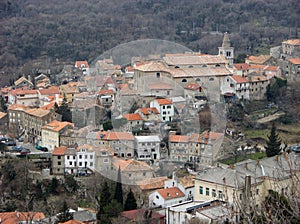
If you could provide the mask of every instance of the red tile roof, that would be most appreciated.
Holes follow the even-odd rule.
[[[26,222],[26,221],[31,223],[31,222],[44,219],[45,217],[44,213],[40,212],[20,212],[16,211],[14,212],[4,212],[0,213],[1,224],[16,224],[22,222]]]
[[[114,93],[113,90],[109,89],[110,90],[102,89],[97,93],[100,95],[112,95]]]
[[[184,87],[185,89],[194,90],[199,90],[200,86],[199,84],[195,83],[191,83],[189,84],[188,84]]]
[[[39,91],[41,95],[47,95],[60,94],[59,87],[57,86],[52,86],[47,89],[41,89],[37,91]]]
[[[159,105],[163,105],[172,104],[172,101],[169,99],[156,99],[156,100]]]
[[[62,122],[54,120],[54,121],[51,122],[47,124],[42,127],[44,129],[50,130],[58,132],[62,130],[64,128],[68,126],[70,127],[74,127],[74,124],[69,122]]]
[[[140,114],[124,114],[123,117],[127,119],[129,121],[142,120],[142,116],[141,118]]]
[[[249,64],[245,63],[236,63],[232,65],[238,70],[245,70],[249,69]]]
[[[33,94],[37,94],[37,90],[20,89],[19,89],[14,89],[16,90],[12,90],[8,93],[15,96],[18,95],[24,95]]]
[[[163,199],[168,200],[178,198],[186,196],[185,195],[180,189],[176,187],[171,187],[173,188],[158,189],[157,192],[161,195]]]
[[[130,132],[98,132],[97,137],[95,138],[100,139],[111,141],[116,140],[132,140],[133,142],[134,138],[134,137],[132,133]]]
[[[152,171],[152,169],[146,162],[140,161],[133,159],[125,160],[117,158],[113,163],[113,165],[118,169],[119,167],[121,171]]]
[[[232,76],[231,76],[233,80],[237,83],[246,83],[249,81],[241,76],[234,75]]]
[[[75,63],[75,67],[80,68],[81,68],[81,67],[83,64],[85,68],[88,68],[89,66],[87,61],[76,61]]]
[[[288,40],[281,43],[292,45],[300,45],[300,39],[292,39]]]
[[[189,136],[183,135],[170,135],[169,137],[169,141],[172,142],[189,142]]]
[[[292,64],[299,65],[300,63],[300,58],[292,58],[287,61],[291,62]]]
[[[148,115],[152,113],[157,114],[159,114],[158,110],[155,108],[140,108],[140,110],[144,115]]]
[[[146,190],[152,190],[157,189],[164,188],[164,185],[165,181],[169,179],[168,177],[164,176],[159,176],[161,177],[156,177],[144,180],[138,181],[135,183],[141,188],[139,189]]]
[[[67,147],[65,146],[60,146],[62,147],[58,147],[54,148],[53,153],[52,151],[52,155],[59,155],[57,156],[61,155],[65,155],[66,151],[67,151]]]
[[[122,216],[128,219],[133,221],[138,220],[142,220],[144,217],[144,215],[147,210],[146,208],[142,208],[142,209],[131,210],[122,212],[121,215]],[[157,220],[159,219],[160,221],[162,218],[162,222],[158,222],[160,223],[164,223],[164,219],[165,215],[163,215],[157,212],[152,212],[151,215],[152,213],[151,219],[149,223],[152,224],[157,224]]]

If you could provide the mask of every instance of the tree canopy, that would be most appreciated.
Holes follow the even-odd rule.
[[[281,142],[282,142],[279,136],[276,132],[276,128],[275,123],[273,123],[271,129],[270,134],[266,143],[265,150],[266,148],[266,154],[269,158],[270,157],[277,155],[281,152]]]

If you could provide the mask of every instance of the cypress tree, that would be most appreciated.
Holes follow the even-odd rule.
[[[129,194],[128,192],[124,207],[124,211],[132,210],[137,209],[137,205],[136,200],[133,193],[131,189],[130,188]]]
[[[274,122],[273,121],[272,127],[270,133],[270,134],[266,143],[265,150],[266,148],[266,153],[267,157],[271,157],[277,155],[281,152],[281,140],[277,133],[276,132],[276,127]]]
[[[119,166],[118,173],[116,187],[114,197],[115,200],[123,206],[123,192],[122,188],[121,175],[120,167]]]
[[[66,201],[64,201],[62,207],[61,207],[59,215],[57,215],[57,218],[56,223],[63,223],[68,221],[72,219],[73,219],[73,214],[69,212],[69,209]]]

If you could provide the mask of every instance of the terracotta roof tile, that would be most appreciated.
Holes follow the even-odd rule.
[[[123,117],[127,119],[129,121],[142,120],[142,116],[141,118],[140,114],[136,114],[132,113],[134,114],[124,114]]]
[[[168,200],[176,198],[184,197],[185,195],[180,189],[176,187],[171,187],[173,188],[158,189],[157,191],[161,196],[163,199]]]
[[[172,104],[172,101],[169,99],[156,99],[157,103],[160,105],[165,105]]]
[[[40,117],[40,118],[45,116],[49,114],[50,112],[50,110],[46,110],[39,108],[32,108],[34,109],[30,109],[26,110],[26,113],[32,116],[36,117]]]
[[[291,62],[292,64],[299,65],[300,63],[300,58],[292,58],[287,61]]]
[[[25,222],[30,220],[30,222],[32,222],[36,220],[41,220],[45,218],[45,217],[44,213],[40,212],[20,212],[16,211],[14,212],[4,212],[0,213],[1,224],[16,224],[21,222]]]
[[[58,147],[54,148],[53,153],[52,151],[52,155],[57,155],[57,156],[61,155],[65,155],[66,151],[67,151],[67,147],[65,146],[60,146],[62,147]]]
[[[189,142],[189,136],[183,135],[170,135],[169,137],[169,141],[172,142],[183,142],[181,143],[186,142],[184,143]]]
[[[129,140],[133,141],[134,139],[134,137],[132,133],[130,132],[98,132],[97,137],[95,138],[100,139],[111,141],[116,140]]]
[[[139,189],[146,190],[152,190],[157,189],[164,188],[164,185],[165,181],[169,179],[168,177],[164,176],[159,176],[161,177],[156,177],[144,180],[138,181],[135,183],[141,188]]]
[[[281,43],[292,45],[300,45],[300,39],[292,39],[288,40]]]
[[[257,56],[248,56],[247,59],[249,61],[252,63],[257,64],[263,64],[271,58],[271,56],[269,55],[261,55]]]
[[[37,94],[37,90],[31,90],[22,88],[24,89],[21,89],[20,88],[18,89],[12,90],[8,93],[15,96],[20,95],[27,95],[32,94],[30,95],[34,94]]]
[[[187,84],[184,88],[186,89],[193,90],[199,90],[200,86],[199,84],[195,83],[191,83]]]
[[[97,93],[100,95],[110,95],[114,94],[113,90],[109,89],[110,90],[102,89]]]
[[[249,64],[245,63],[236,63],[232,65],[238,70],[248,70],[249,68]]]
[[[146,208],[142,208],[142,209],[131,210],[122,212],[121,215],[122,216],[130,220],[134,221],[134,223],[136,223],[135,220],[139,220],[144,217],[145,213],[147,210]],[[157,219],[164,219],[165,215],[163,215],[157,212],[152,212],[152,222],[149,222],[152,224],[157,223]]]
[[[152,113],[157,114],[159,114],[159,111],[155,108],[140,108],[140,110],[144,115],[148,115]]]
[[[113,162],[113,165],[118,169],[120,166],[120,170],[123,171],[152,171],[152,169],[146,162],[134,160],[134,159],[127,160],[123,160],[118,158]]]
[[[246,83],[249,81],[241,76],[234,75],[230,77],[237,83]]]
[[[56,94],[60,94],[59,87],[57,86],[52,86],[46,89],[42,89],[38,90],[41,95],[49,95]]]
[[[18,104],[13,104],[9,106],[8,109],[9,110],[15,110],[24,111],[30,109],[29,107],[24,105]]]
[[[86,61],[76,61],[75,63],[75,67],[79,68],[83,68],[81,67],[84,66],[84,68],[88,68],[89,66],[88,62]]]
[[[42,127],[44,129],[50,130],[58,132],[62,130],[64,128],[68,126],[70,127],[74,127],[74,124],[69,122],[62,122],[54,120],[54,121],[51,122],[47,124]]]
[[[1,112],[0,110],[0,119],[4,118],[7,114],[8,113]]]

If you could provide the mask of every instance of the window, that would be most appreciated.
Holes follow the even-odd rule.
[[[156,195],[156,198],[159,199],[159,197],[160,196]]]
[[[93,159],[93,155],[90,155],[90,159]]]
[[[260,194],[259,193],[259,189],[256,189],[256,195]]]
[[[106,158],[104,159],[103,160],[104,163],[108,163],[110,161]]]
[[[157,79],[158,78],[160,78],[160,73],[158,71],[156,74]]]
[[[58,160],[57,165],[59,165],[60,167],[61,163],[60,160],[59,162]]]
[[[212,189],[212,197],[216,197],[216,190],[214,189]]]
[[[58,156],[57,159],[61,159],[61,156]]]
[[[69,159],[69,156],[67,156],[67,159]]]
[[[203,187],[201,185],[199,188],[199,193],[202,194],[203,194]]]
[[[223,197],[222,191],[219,191],[219,199],[222,199]]]
[[[182,83],[186,83],[188,81],[186,79],[182,79]]]
[[[82,155],[79,155],[79,159],[82,159]]]
[[[208,81],[214,81],[214,78],[212,77],[208,79],[210,80]]]
[[[131,174],[128,174],[129,177],[131,177]]]
[[[72,162],[69,162],[69,165],[72,166]]]
[[[146,176],[146,172],[143,172],[143,176]]]
[[[206,188],[206,196],[209,196],[209,188]]]
[[[82,162],[79,162],[79,166],[82,166]]]
[[[90,162],[90,166],[93,166],[93,162]]]

